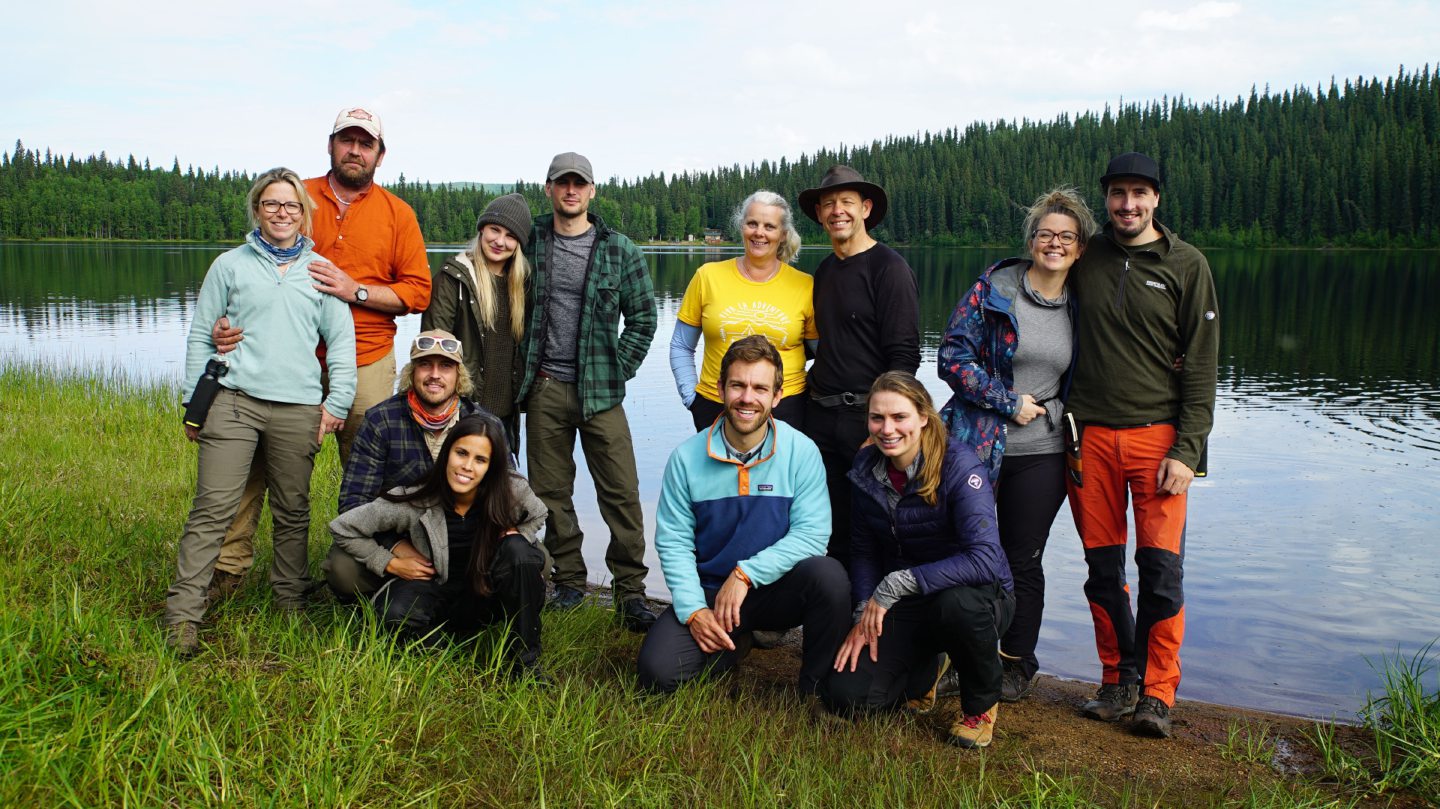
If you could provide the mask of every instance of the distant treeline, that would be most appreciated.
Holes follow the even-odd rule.
[[[1109,157],[1124,150],[1142,150],[1160,159],[1166,182],[1158,218],[1194,242],[1211,246],[1440,246],[1440,67],[1378,80],[1362,78],[1275,93],[1252,90],[1248,98],[1200,103],[1178,96],[1043,122],[997,122],[876,141],[871,144],[704,172],[610,181],[601,187],[591,210],[636,239],[681,240],[710,228],[726,229],[733,206],[758,187],[795,199],[801,189],[815,185],[829,164],[846,163],[887,188],[892,207],[877,236],[896,243],[973,245],[1018,243],[1022,207],[1054,184],[1074,184],[1102,211],[1098,180]],[[0,156],[0,238],[57,238],[234,240],[246,229],[242,200],[250,179],[245,173],[139,164],[134,157],[114,162],[103,153],[82,160],[28,149],[17,140],[14,151]],[[427,241],[466,241],[491,194],[471,183],[450,185],[408,181],[402,176],[390,189],[414,205]],[[540,184],[516,183],[536,211],[548,210]],[[799,224],[807,241],[824,241],[819,227],[801,217]]]

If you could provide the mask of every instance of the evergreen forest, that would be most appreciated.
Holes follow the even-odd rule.
[[[1380,79],[1358,78],[1277,92],[1252,89],[1248,97],[1200,102],[1182,97],[1136,102],[1044,122],[998,121],[911,135],[895,135],[871,143],[707,171],[603,182],[590,210],[637,240],[683,241],[710,228],[726,229],[736,203],[758,188],[771,189],[793,200],[833,163],[846,163],[887,189],[892,207],[874,235],[897,244],[1004,245],[1020,242],[1021,208],[1051,186],[1073,183],[1101,210],[1098,179],[1111,155],[1133,149],[1158,158],[1166,179],[1158,218],[1190,241],[1206,246],[1440,247],[1440,66]],[[82,159],[28,148],[21,141],[0,156],[0,239],[70,239],[236,241],[247,229],[243,201],[250,179],[246,173],[172,165],[167,168],[101,154]],[[491,184],[416,182],[402,176],[389,188],[414,206],[427,242],[458,243],[470,239],[479,213],[500,188]],[[537,212],[548,210],[541,184],[515,183]],[[797,217],[806,242],[826,241],[818,225]]]

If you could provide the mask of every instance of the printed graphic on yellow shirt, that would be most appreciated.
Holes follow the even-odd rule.
[[[784,311],[772,304],[760,301],[729,305],[719,313],[719,336],[726,346],[749,335],[760,334],[782,351],[795,347],[789,342],[792,320]]]

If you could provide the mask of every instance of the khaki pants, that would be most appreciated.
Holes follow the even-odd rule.
[[[216,568],[222,571],[242,576],[254,565],[254,537],[259,523],[266,488],[263,464],[256,463],[251,466],[236,516],[225,534]],[[358,368],[356,395],[343,429],[337,434],[342,470],[347,463],[351,448],[366,411],[394,394],[396,371],[394,349],[390,353],[373,363]]]
[[[584,456],[595,485],[601,516],[612,534],[605,558],[613,579],[613,589],[618,603],[644,595],[646,573],[643,516],[638,496],[638,479],[629,423],[620,404],[583,421],[578,390],[574,384],[541,377],[526,400],[527,469],[531,487],[549,510],[545,544],[554,561],[554,583],[582,590],[587,582],[587,570],[582,553],[583,535],[573,505],[575,475],[574,446],[578,432]]]
[[[229,389],[219,392],[199,437],[199,462],[194,503],[178,546],[176,579],[167,592],[165,623],[198,622],[203,618],[207,590],[216,565],[224,532],[235,516],[250,468],[259,467],[271,484],[274,548],[271,581],[277,603],[289,605],[303,602],[308,580],[309,487],[314,458],[319,448],[317,437],[321,415],[317,406],[268,402]]]

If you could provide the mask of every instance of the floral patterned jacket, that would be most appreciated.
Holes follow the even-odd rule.
[[[1013,357],[1018,345],[1018,328],[1013,308],[1016,295],[1020,292],[1022,275],[1032,263],[1027,259],[1007,258],[989,267],[958,303],[946,328],[937,357],[940,377],[950,385],[954,394],[941,410],[941,416],[952,437],[973,447],[988,471],[992,484],[997,480],[1005,447],[1006,423],[1018,408],[1019,398],[1014,392]],[[1061,391],[1068,393],[1068,372]]]

